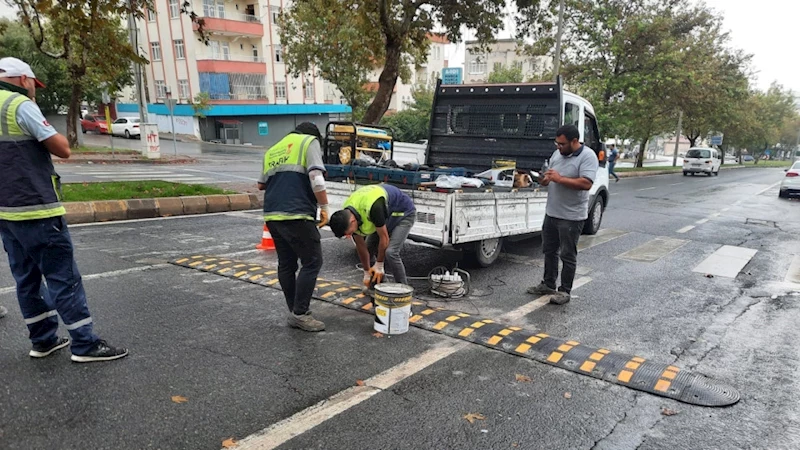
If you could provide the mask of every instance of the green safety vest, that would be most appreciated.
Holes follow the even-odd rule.
[[[360,216],[361,221],[356,233],[362,236],[367,236],[376,232],[376,226],[370,219],[370,211],[375,202],[381,198],[385,199],[388,209],[388,194],[384,188],[379,185],[369,185],[358,189],[346,199],[342,208],[352,207]]]
[[[264,216],[264,221],[310,220],[316,220],[317,202],[309,181],[306,157],[308,148],[315,138],[314,136],[295,133],[290,133],[280,141],[270,148],[264,155],[262,173],[265,177]]]
[[[55,172],[50,153],[45,146],[31,136],[25,134],[17,122],[17,111],[20,105],[30,100],[24,95],[12,92],[0,85],[0,220],[20,221],[41,219],[65,215],[66,211],[61,202],[59,177]]]

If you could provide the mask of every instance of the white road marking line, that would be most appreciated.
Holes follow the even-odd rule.
[[[738,274],[749,262],[756,254],[757,250],[748,248],[725,245],[718,249],[704,260],[691,271],[701,273],[730,278],[735,278]]]
[[[686,233],[696,227],[692,225],[690,225],[685,227],[684,227],[676,231],[678,233]]]
[[[730,209],[731,208],[728,207],[724,208],[720,211],[725,212],[726,212],[730,210]]]
[[[156,264],[136,267],[92,274],[82,276],[82,280],[89,280],[113,277],[155,269],[172,266],[169,264],[163,263],[161,264]],[[16,291],[16,287],[6,287],[4,288],[0,288],[0,295]]]
[[[577,248],[579,252],[610,241],[625,235],[629,233],[627,231],[612,229],[601,229],[595,236],[585,235],[580,236]]]
[[[680,182],[676,183],[670,184],[670,186],[674,186],[684,184],[684,182]]]
[[[785,279],[786,282],[795,283],[800,283],[800,255],[796,255],[793,259],[792,263],[791,263]]]
[[[550,295],[546,295],[540,297],[533,301],[519,307],[499,317],[500,320],[507,321],[513,324],[520,321],[527,315],[549,303]],[[583,286],[592,281],[591,277],[585,276],[578,279],[573,282],[573,291]]]
[[[697,225],[706,223],[711,219],[705,218],[700,220],[699,220],[695,222]]]
[[[264,429],[239,441],[236,448],[242,450],[268,450],[273,449],[355,406],[428,367],[444,359],[469,345],[465,342],[452,342],[439,347],[428,350],[421,354],[364,381],[364,386],[353,386]]]
[[[678,249],[687,243],[687,240],[677,239],[666,237],[657,237],[649,241],[617,256],[616,258],[630,261],[645,262],[654,262]]]
[[[782,181],[779,181],[769,186],[756,194],[755,195],[757,196],[762,194],[779,185]],[[739,203],[738,201],[737,204]]]
[[[216,175],[218,176],[229,177],[245,180],[256,182],[259,180],[255,178],[239,176],[225,173],[221,173],[202,170],[196,169],[181,169],[187,171],[204,173]]]
[[[709,216],[711,218],[719,217],[722,214],[720,213],[714,213]]]
[[[87,175],[91,176],[110,175],[138,175],[161,174],[170,174],[174,172],[168,171],[124,171],[112,172],[108,171],[98,172],[79,172],[81,171],[66,175]]]
[[[637,189],[637,191],[642,191],[656,189],[656,187],[654,186],[652,187]]]

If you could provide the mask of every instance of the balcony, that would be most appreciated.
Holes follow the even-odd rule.
[[[232,36],[242,36],[242,35],[264,37],[264,27],[260,18],[254,15],[246,14],[231,14],[227,13],[222,17],[217,17],[205,16],[200,18],[204,21],[206,32],[217,35]],[[197,30],[198,26],[195,22],[192,29]]]
[[[261,74],[265,75],[267,72],[267,66],[263,57],[258,56],[235,54],[225,55],[201,54],[197,56],[197,67],[199,72],[225,73],[238,73]]]

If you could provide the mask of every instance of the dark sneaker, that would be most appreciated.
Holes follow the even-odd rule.
[[[550,288],[544,283],[540,283],[539,285],[527,288],[527,293],[541,296],[554,294],[557,292],[556,289]]]
[[[32,348],[29,353],[29,356],[35,358],[43,358],[48,356],[58,350],[62,349],[70,344],[70,340],[67,338],[59,338],[52,344],[48,345],[38,344],[34,344]]]
[[[559,305],[563,305],[567,303],[572,299],[569,293],[559,291],[552,295],[548,301],[552,304]]]
[[[313,318],[310,311],[302,315],[297,315],[290,313],[287,319],[287,322],[290,327],[297,328],[305,331],[314,332],[323,331],[326,325],[322,322]]]
[[[5,317],[8,313],[8,311],[5,307],[1,306],[0,307],[0,318]]]
[[[90,351],[83,355],[79,355],[73,354],[70,359],[74,362],[82,363],[108,361],[119,359],[128,355],[128,349],[111,347],[105,340],[98,340]]]

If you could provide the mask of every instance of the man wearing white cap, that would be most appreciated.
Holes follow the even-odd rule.
[[[61,203],[60,182],[50,155],[68,159],[71,153],[67,140],[48,123],[35,103],[36,87],[41,88],[45,85],[36,78],[30,66],[17,58],[0,58],[0,234],[17,287],[17,298],[33,345],[29,355],[34,358],[43,358],[70,344],[70,339],[57,337],[58,315],[62,319],[72,339],[72,362],[108,361],[124,357],[128,353],[126,349],[112,347],[95,335],[92,330],[93,320],[89,311],[84,290],[73,252],[73,246],[64,216],[66,212]],[[46,287],[42,282],[42,276],[46,281]]]

